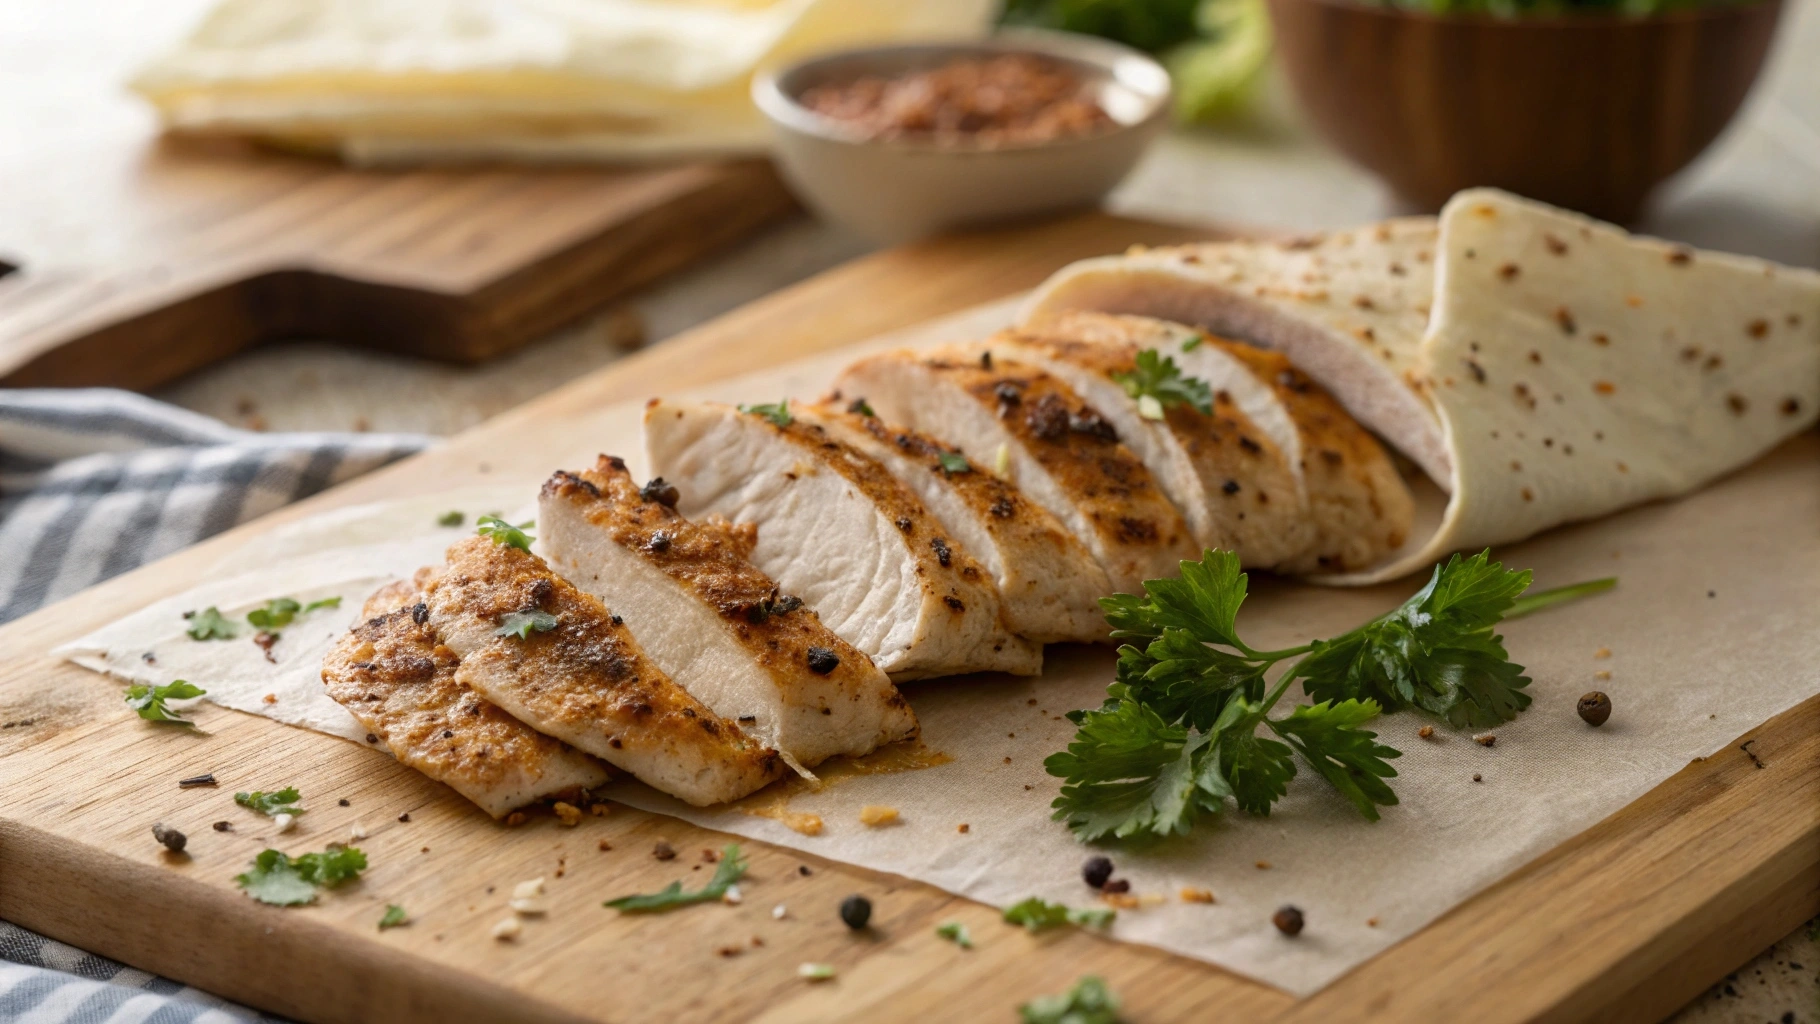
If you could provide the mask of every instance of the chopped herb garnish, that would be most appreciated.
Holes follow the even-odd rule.
[[[1204,343],[1206,339],[1204,335],[1196,334],[1183,343],[1180,350],[1185,353],[1192,351]]]
[[[336,595],[312,601],[305,605],[302,610],[303,615],[312,611],[324,608],[334,609],[339,607],[342,601],[342,596]]]
[[[1031,932],[1039,932],[1050,928],[1071,925],[1096,928],[1108,927],[1116,917],[1116,912],[1110,909],[1071,909],[1061,904],[1047,902],[1038,897],[1031,897],[1005,909],[1003,918],[1006,922],[1021,925]]]
[[[837,972],[831,964],[806,962],[799,965],[797,972],[798,976],[810,981],[819,981],[833,979]]]
[[[401,905],[393,904],[388,904],[383,915],[379,921],[377,927],[381,931],[391,928],[399,927],[408,923],[408,914]]]
[[[502,624],[493,633],[498,636],[515,636],[521,640],[527,639],[532,632],[546,632],[556,627],[559,623],[558,617],[545,612],[533,610],[534,611],[509,613],[502,618]]]
[[[1041,997],[1019,1006],[1022,1024],[1117,1024],[1118,1000],[1101,978],[1089,975],[1081,978],[1068,993]]]
[[[738,405],[739,412],[760,416],[768,420],[776,426],[780,428],[788,427],[794,420],[789,408],[789,401],[785,399],[773,404]]]
[[[529,552],[535,538],[524,531],[536,525],[534,520],[515,526],[494,515],[486,515],[478,521],[477,534],[489,537],[499,544]]]
[[[938,460],[941,470],[948,475],[970,472],[972,468],[965,456],[957,452],[943,452],[938,455]]]
[[[1364,727],[1381,712],[1419,708],[1459,726],[1486,727],[1513,719],[1530,702],[1522,667],[1511,662],[1493,626],[1515,608],[1531,574],[1506,570],[1484,553],[1437,566],[1429,584],[1398,608],[1340,637],[1277,651],[1256,651],[1239,639],[1235,621],[1248,584],[1234,554],[1208,551],[1200,562],[1183,562],[1179,578],[1145,581],[1145,596],[1117,595],[1101,601],[1114,636],[1137,641],[1120,647],[1115,680],[1101,709],[1070,713],[1079,730],[1067,750],[1045,760],[1045,769],[1065,782],[1052,807],[1083,841],[1186,832],[1201,814],[1223,814],[1229,799],[1247,813],[1266,815],[1296,775],[1299,758],[1372,821],[1398,798],[1385,780],[1397,775],[1388,761],[1401,755]],[[1290,684],[1298,680],[1315,703],[1297,706],[1286,718],[1269,715]],[[1523,599],[1535,608],[1607,589],[1595,582]],[[1267,688],[1266,672],[1291,658],[1294,665]]]
[[[286,596],[269,600],[263,608],[253,610],[246,615],[247,622],[260,630],[274,630],[290,624],[301,609],[301,605],[293,599]]]
[[[353,847],[331,847],[322,853],[306,853],[293,860],[281,851],[267,848],[258,854],[251,870],[235,877],[235,881],[250,897],[265,903],[283,906],[306,904],[316,900],[318,887],[334,887],[357,877],[368,865],[363,851]]]
[[[185,700],[202,696],[207,692],[184,680],[176,680],[164,685],[131,684],[125,692],[125,703],[143,719],[155,722],[165,722],[187,726],[194,724],[168,708],[166,704],[167,700]]]
[[[451,510],[437,517],[436,522],[438,526],[448,528],[458,527],[462,525],[465,519],[464,513],[457,510]]]
[[[968,929],[964,923],[952,921],[940,925],[934,930],[937,936],[952,942],[963,949],[970,949],[974,947]]]
[[[296,805],[301,798],[298,790],[292,786],[281,790],[269,792],[264,791],[236,792],[234,799],[237,805],[274,818],[281,814],[295,815],[304,813],[304,809]]]
[[[232,621],[223,616],[215,606],[211,606],[200,612],[186,612],[184,616],[191,623],[185,631],[193,640],[204,641],[214,639],[231,639],[238,635],[238,630]]]
[[[1189,405],[1206,415],[1212,415],[1212,389],[1200,379],[1183,375],[1171,356],[1162,356],[1154,349],[1144,349],[1137,354],[1134,370],[1111,374],[1112,379],[1121,385],[1129,396],[1138,401],[1140,414],[1149,419],[1161,420],[1165,409],[1177,405]]]
[[[679,880],[658,893],[628,896],[608,901],[602,905],[627,913],[660,912],[695,903],[721,900],[746,872],[747,864],[738,843],[732,843],[723,848],[714,876],[703,889],[685,893]]]
[[[851,402],[847,407],[847,412],[870,418],[878,418],[876,413],[863,396]]]

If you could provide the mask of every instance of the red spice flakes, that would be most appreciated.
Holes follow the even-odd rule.
[[[278,701],[277,694],[269,693],[262,696],[262,703],[269,705],[275,705]]]
[[[1498,273],[1501,278],[1506,281],[1511,281],[1517,278],[1521,272],[1519,266],[1514,263],[1505,263],[1499,268]]]
[[[278,634],[262,630],[255,634],[252,642],[261,649],[264,657],[268,662],[277,664],[272,651],[273,646],[279,638]],[[270,694],[266,703],[276,703],[276,698]]]
[[[1066,63],[1039,55],[1010,53],[986,57],[959,57],[937,67],[891,76],[868,76],[810,87],[797,99],[804,107],[857,129],[870,139],[902,139],[968,148],[1037,144],[1103,133],[1117,124],[1096,99],[1092,84]]]
[[[1752,338],[1761,339],[1766,336],[1769,329],[1769,322],[1765,319],[1760,318],[1752,321],[1747,325],[1747,332]]]
[[[970,831],[970,825],[967,823],[962,823],[957,826],[957,832],[961,834],[968,834]]]
[[[1743,396],[1735,392],[1731,392],[1726,397],[1727,406],[1734,415],[1743,416],[1748,409],[1748,402]]]
[[[1603,395],[1609,395],[1615,393],[1616,387],[1612,382],[1604,380],[1596,380],[1593,385],[1593,390],[1597,393]]]

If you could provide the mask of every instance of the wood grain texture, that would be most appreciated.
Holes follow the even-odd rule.
[[[70,196],[61,178],[29,177],[34,194],[8,197],[6,206],[70,202],[117,207],[103,229],[112,237],[70,242],[107,251],[104,262],[58,250],[55,232],[21,243],[0,226],[0,249],[22,266],[0,280],[0,386],[105,385],[147,389],[260,341],[308,335],[462,362],[486,359],[538,338],[619,296],[730,244],[795,208],[768,161],[751,161],[634,169],[361,171],[231,144],[166,141],[98,192]]]
[[[471,483],[481,474],[531,487],[549,470],[538,444],[602,404],[678,389],[822,351],[1028,287],[1065,261],[1133,243],[1185,240],[1195,232],[1099,217],[937,241],[864,259],[762,301],[547,396],[424,455],[289,508],[0,629],[0,917],[275,1012],[310,1021],[661,1021],[1012,1020],[1017,1003],[1099,972],[1125,997],[1128,1021],[1644,1021],[1658,1019],[1820,906],[1820,697],[1753,731],[1762,771],[1734,746],[1681,772],[1651,793],[1306,1001],[1165,953],[1077,933],[1034,938],[996,923],[997,912],[922,885],[747,841],[752,867],[745,902],[637,919],[597,909],[599,899],[708,877],[701,853],[727,837],[621,807],[569,830],[545,815],[506,829],[425,777],[332,738],[206,707],[199,736],[144,724],[122,712],[116,685],[46,657],[43,651],[207,575],[258,558],[260,537],[281,523],[346,504]],[[274,834],[230,801],[233,790],[297,784],[312,808],[282,847],[315,849],[363,824],[372,867],[361,882],[308,908],[279,910],[250,902],[229,881]],[[487,937],[516,881],[546,876],[556,911],[508,945]],[[874,900],[874,930],[855,936],[835,918],[838,900],[856,891]],[[190,858],[167,858],[147,831],[159,819],[190,834]],[[965,954],[932,933],[943,920],[962,920],[985,942]],[[834,963],[838,979],[813,986],[794,976],[802,961]],[[411,911],[412,925],[380,934],[374,924],[391,901]],[[176,778],[213,770],[221,789],[178,791]],[[681,852],[667,863],[649,855],[660,837]],[[1799,457],[1820,456],[1820,440],[1801,438]]]
[[[1652,189],[1698,156],[1730,122],[1761,69],[1781,11],[1781,0],[1704,7],[1648,18],[1587,14],[1507,19],[1470,15],[1438,16],[1346,0],[1271,0],[1269,6],[1283,65],[1304,110],[1325,137],[1416,206],[1435,211],[1460,188],[1492,185],[1619,223],[1633,223]]]

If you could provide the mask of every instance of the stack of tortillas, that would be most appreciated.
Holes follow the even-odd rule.
[[[1334,394],[1354,417],[1401,451],[1447,493],[1444,513],[1384,562],[1363,572],[1322,578],[1327,582],[1369,583],[1421,570],[1451,551],[1520,540],[1553,526],[1692,491],[1814,424],[1820,407],[1820,274],[1755,259],[1688,249],[1494,190],[1458,193],[1436,219],[1408,218],[1309,240],[1203,244],[1086,260],[1059,271],[1032,296],[1020,317],[1031,328],[1078,309],[1155,316],[1280,350]]]
[[[132,87],[157,106],[168,128],[182,132],[250,135],[288,146],[335,152],[356,164],[504,158],[526,160],[616,160],[762,151],[767,133],[748,97],[749,77],[762,65],[814,52],[870,43],[979,35],[990,23],[990,0],[489,0],[222,0],[183,43],[140,72]]]

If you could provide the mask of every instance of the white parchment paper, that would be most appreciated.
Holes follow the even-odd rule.
[[[1431,740],[1417,738],[1420,717],[1390,715],[1379,723],[1384,740],[1404,752],[1394,781],[1401,803],[1368,824],[1305,769],[1269,819],[1233,814],[1190,835],[1145,848],[1104,848],[1145,906],[1121,911],[1112,934],[1232,969],[1297,995],[1310,994],[1510,872],[1598,822],[1687,765],[1820,691],[1820,436],[1803,436],[1704,492],[1558,531],[1496,554],[1510,565],[1534,569],[1538,588],[1616,574],[1620,588],[1606,595],[1509,623],[1504,631],[1513,657],[1528,667],[1534,704],[1488,748],[1440,726]],[[790,812],[815,813],[824,821],[821,835],[798,834],[773,818],[689,807],[633,782],[614,787],[615,800],[703,825],[873,869],[896,873],[998,906],[1033,895],[1084,906],[1091,895],[1078,878],[1087,850],[1048,816],[1060,783],[1041,770],[1073,731],[1063,711],[1098,705],[1111,678],[1112,652],[1088,647],[1050,647],[1045,675],[1034,680],[991,675],[906,684],[925,742],[952,762],[903,773],[849,779],[791,799]],[[59,650],[76,662],[123,677],[160,683],[182,677],[210,691],[208,700],[359,741],[360,727],[324,694],[316,675],[322,653],[380,583],[438,559],[442,546],[470,527],[478,503],[521,508],[533,495],[441,496],[346,509],[286,527],[267,568],[210,583],[172,597]],[[1283,647],[1350,628],[1398,603],[1420,579],[1350,592],[1255,577],[1240,624],[1253,647]],[[181,611],[213,604],[235,615],[271,597],[345,595],[342,609],[295,623],[275,648],[276,666],[248,641],[198,643],[184,636]],[[558,441],[551,470],[607,450],[642,466],[641,402],[600,409]],[[854,349],[698,391],[699,396],[737,402],[815,395]],[[1012,303],[999,303],[866,347],[975,337],[1008,321]],[[1573,704],[1585,690],[1601,689],[1615,704],[1610,723],[1594,730],[1580,721]],[[1294,941],[1277,934],[1270,915],[1281,903],[1300,906],[1308,928]],[[859,809],[871,803],[896,807],[900,822],[880,829],[859,822]],[[447,506],[471,511],[464,530],[435,530],[434,515]],[[1210,889],[1216,904],[1182,902],[1182,887]]]

